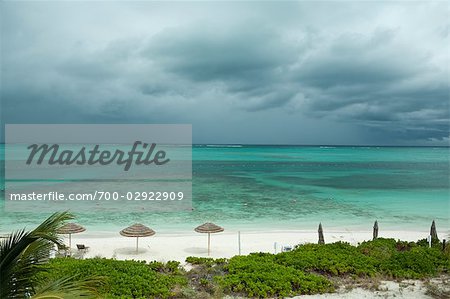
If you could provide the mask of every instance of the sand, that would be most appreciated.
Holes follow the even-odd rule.
[[[76,248],[76,244],[83,244],[90,248],[82,255],[86,258],[98,256],[107,258],[145,260],[150,261],[154,260],[163,261],[175,260],[183,263],[188,256],[207,257],[207,234],[203,234],[188,231],[179,233],[169,232],[157,232],[155,236],[139,239],[139,252],[136,254],[136,238],[127,238],[113,232],[89,232],[72,235],[72,254],[81,254]],[[307,243],[316,243],[318,239],[317,232],[313,231],[241,231],[241,254],[245,255],[254,252],[280,252],[283,246],[292,246]],[[211,257],[218,258],[229,258],[239,253],[238,231],[226,231],[222,233],[211,234]],[[345,231],[326,231],[324,234],[325,242],[345,241],[355,245],[359,242],[372,239],[372,231],[359,231],[355,232]],[[410,241],[416,241],[427,236],[428,231],[385,231],[379,236]]]
[[[410,280],[402,282],[386,281],[382,281],[378,290],[369,290],[358,287],[350,290],[339,290],[335,293],[314,295],[306,295],[294,297],[293,299],[332,299],[336,298],[355,299],[395,298],[408,299],[414,298],[415,299],[431,299],[434,297],[427,295],[427,290],[422,281]]]
[[[139,239],[139,252],[136,254],[136,238],[127,238],[112,232],[93,232],[77,234],[72,236],[73,255],[87,258],[96,256],[109,258],[142,260],[151,261],[155,260],[165,262],[171,260],[179,261],[186,270],[190,270],[190,265],[185,263],[186,257],[190,256],[207,257],[207,234],[201,234],[189,231],[176,233],[170,232],[158,232],[155,236]],[[307,299],[344,298],[348,299],[377,298],[432,298],[428,293],[423,281],[406,281],[402,282],[388,281],[382,281],[377,290],[370,290],[359,287],[348,289],[344,287],[338,289],[336,293],[294,297]],[[241,254],[245,255],[254,252],[280,252],[282,246],[317,242],[318,236],[316,231],[241,231]],[[211,257],[218,258],[222,257],[229,258],[239,253],[238,231],[227,231],[211,235]],[[325,231],[324,236],[326,242],[346,241],[354,245],[365,240],[370,240],[372,236],[372,231],[352,231]],[[427,236],[428,231],[384,231],[379,237],[393,238],[409,241],[416,241]],[[90,247],[84,254],[76,249],[76,244],[83,244]],[[441,288],[449,282],[438,281],[434,284]],[[448,239],[449,231],[441,236]],[[229,296],[225,298],[239,298]]]

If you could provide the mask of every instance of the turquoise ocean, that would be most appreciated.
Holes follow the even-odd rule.
[[[192,150],[193,162],[193,211],[155,213],[151,212],[91,213],[76,213],[77,221],[85,226],[90,231],[116,231],[135,222],[141,222],[160,232],[172,232],[189,230],[206,221],[211,221],[230,229],[253,230],[305,230],[316,229],[320,221],[326,228],[356,230],[370,230],[375,220],[379,221],[381,230],[427,230],[432,220],[436,220],[438,228],[448,230],[450,210],[449,147],[351,147],[315,146],[259,146],[223,145],[195,145]],[[8,212],[4,210],[4,191],[0,195],[0,233],[24,227],[32,227],[44,219],[46,215],[29,212]]]

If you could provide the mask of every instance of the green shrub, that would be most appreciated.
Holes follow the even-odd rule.
[[[441,246],[437,241],[433,247],[429,248],[426,239],[415,242],[396,241],[393,239],[386,239],[380,238],[375,240],[364,242],[358,246],[359,250],[364,254],[373,257],[377,259],[377,270],[379,274],[397,278],[421,278],[438,274],[439,273],[448,271],[449,267],[449,259],[447,255],[440,250]]]
[[[439,239],[433,238],[432,237],[431,243],[432,247],[441,248],[442,248],[442,243]],[[427,239],[428,238],[424,238],[417,241],[416,244],[419,246],[425,247],[429,247],[429,243]]]
[[[396,244],[397,242],[393,239],[389,239],[379,238],[374,240],[362,242],[358,247],[359,250],[362,254],[383,260],[392,257],[390,256],[396,252]]]
[[[422,278],[432,276],[442,272],[448,272],[449,266],[449,260],[440,249],[417,246],[408,251],[395,253],[388,259],[383,262],[380,268],[380,271],[385,274],[397,278]]]
[[[355,247],[347,243],[340,242],[329,244],[308,244],[297,246],[295,250],[279,254],[275,256],[276,263],[292,267],[296,269],[311,272],[315,272],[330,275],[347,275],[352,274],[362,276],[373,276],[376,272],[376,259],[363,254]]]
[[[412,242],[401,241],[399,240],[397,241],[393,239],[378,238],[374,240],[362,242],[358,247],[361,253],[375,258],[380,261],[380,260],[384,260],[390,258],[394,253],[399,252],[408,251],[417,246],[416,243]]]
[[[150,268],[151,269],[158,272],[162,273],[181,274],[180,267],[180,263],[176,261],[169,261],[165,264],[161,262],[153,261],[148,264]]]
[[[251,254],[248,256],[236,256],[230,259],[228,264],[225,267],[227,274],[222,277],[217,277],[216,279],[226,292],[231,292],[243,294],[252,297],[258,297],[262,298],[266,297],[279,296],[283,297],[304,294],[313,294],[333,291],[333,284],[325,278],[317,275],[308,274],[293,268],[274,263],[274,256],[270,254]]]
[[[53,280],[65,276],[79,275],[77,277],[104,276],[105,283],[100,286],[99,292],[105,299],[130,298],[194,298],[223,297],[224,293],[245,295],[251,297],[281,297],[329,292],[334,291],[334,285],[324,276],[378,276],[386,278],[425,278],[450,272],[450,247],[443,251],[437,243],[431,248],[421,240],[416,243],[380,238],[372,241],[363,242],[358,246],[353,246],[347,243],[339,242],[331,244],[309,244],[297,246],[293,251],[278,254],[262,253],[255,253],[245,256],[236,256],[230,259],[217,259],[201,257],[188,257],[185,261],[195,266],[187,273],[181,268],[179,262],[171,261],[166,263],[158,262],[122,261],[98,258],[82,260],[63,258],[54,259],[49,262],[50,270],[38,278],[45,280]]]
[[[185,261],[193,265],[202,265],[209,266],[218,265],[222,265],[228,260],[224,258],[213,259],[215,258],[196,257],[190,256],[188,257],[187,257]]]
[[[177,285],[181,286],[187,284],[186,278],[180,275],[178,268],[179,262],[170,262],[165,265],[161,263],[154,262],[149,264],[143,261],[122,261],[110,259],[97,258],[81,260],[70,258],[56,258],[49,261],[50,270],[38,279],[47,280],[54,280],[67,275],[71,276],[76,274],[78,277],[97,276],[104,277],[105,283],[99,288],[99,293],[106,298],[167,298],[173,295],[172,291]]]

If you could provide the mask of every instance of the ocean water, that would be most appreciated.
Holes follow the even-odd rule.
[[[389,147],[261,146],[217,146],[199,145],[193,147],[193,211],[189,212],[140,213],[124,211],[120,213],[76,213],[77,221],[83,224],[90,231],[116,231],[135,222],[141,222],[160,232],[170,232],[190,230],[203,222],[211,221],[232,230],[303,230],[316,229],[319,222],[326,228],[349,230],[370,230],[375,220],[379,221],[381,230],[427,230],[432,220],[436,219],[437,227],[448,231],[450,210],[449,148],[437,147]],[[4,212],[4,192],[0,196],[0,233],[24,227],[33,227],[47,216],[31,212]]]

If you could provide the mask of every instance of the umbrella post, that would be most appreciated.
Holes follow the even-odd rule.
[[[240,256],[241,254],[241,234],[239,230],[238,232],[238,250]]]
[[[210,233],[208,233],[208,256],[210,256]]]
[[[136,238],[136,247],[135,254],[139,254],[139,238],[142,237],[147,237],[152,236],[156,233],[153,230],[139,223],[135,223],[135,224],[120,231],[119,234],[126,237],[132,237]],[[132,254],[131,250],[129,254]]]
[[[68,247],[69,256],[71,256],[71,235],[69,232],[69,249]]]
[[[195,231],[199,233],[207,233],[208,235],[208,250],[207,252],[209,257],[210,255],[210,234],[213,233],[223,232],[224,230],[223,228],[218,226],[213,223],[207,222],[195,228],[194,231]]]

